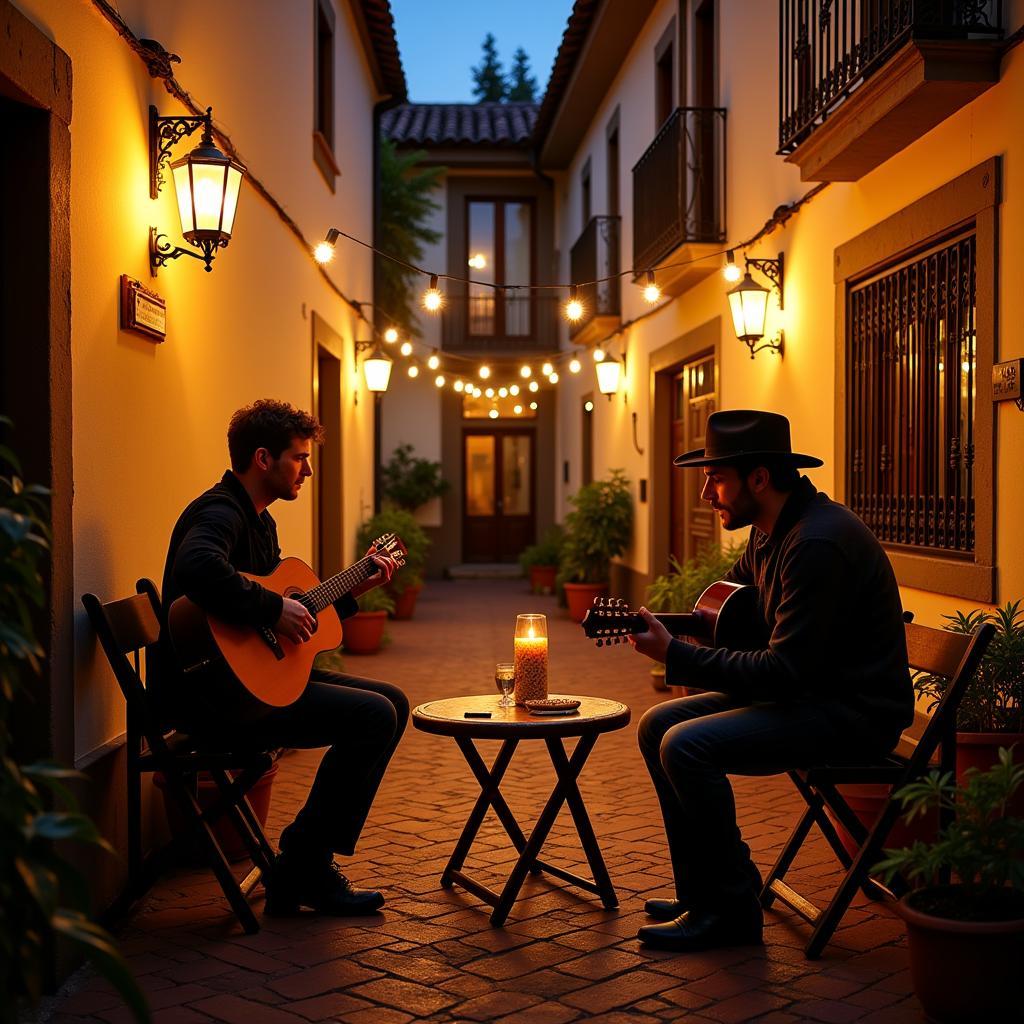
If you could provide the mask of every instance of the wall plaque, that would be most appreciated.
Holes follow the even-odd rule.
[[[138,281],[126,275],[121,275],[121,329],[134,332],[157,342],[164,341],[166,334],[166,300],[158,294],[146,288]]]
[[[1020,409],[1024,403],[1022,399],[1022,370],[1024,370],[1024,359],[1018,358],[993,365],[993,389],[992,394],[994,402],[1014,400]]]

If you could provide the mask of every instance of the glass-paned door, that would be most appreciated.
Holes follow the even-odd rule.
[[[481,563],[514,562],[523,549],[534,541],[535,525],[534,435],[532,431],[494,429],[466,432],[464,436],[463,561]]]

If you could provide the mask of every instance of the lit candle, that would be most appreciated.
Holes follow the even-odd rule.
[[[541,614],[522,614],[517,616],[516,630],[514,640],[515,700],[520,706],[527,700],[547,698],[548,641],[545,616]]]

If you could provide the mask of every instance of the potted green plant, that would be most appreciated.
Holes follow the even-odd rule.
[[[565,519],[565,536],[561,554],[558,581],[564,588],[571,617],[577,622],[581,621],[595,598],[608,594],[611,559],[623,553],[632,538],[633,502],[628,481],[622,470],[614,469],[607,480],[595,481],[581,487],[569,500],[574,507]]]
[[[386,589],[396,603],[391,616],[396,619],[408,619],[412,617],[417,597],[423,586],[423,576],[431,542],[425,532],[408,510],[389,505],[362,524],[357,532],[357,548],[360,552],[365,551],[375,538],[385,533],[393,532],[400,538],[406,548],[405,565],[395,575]]]
[[[969,767],[984,769],[995,763],[997,748],[1017,744],[1024,750],[1024,612],[1019,599],[993,611],[977,609],[946,616],[946,629],[956,633],[971,634],[983,623],[992,622],[997,630],[960,705],[957,716],[957,777],[962,780]],[[940,701],[949,683],[945,677],[923,674],[915,678],[915,691],[929,702],[929,710]],[[1014,808],[1015,813],[1024,817],[1024,790],[1021,790]]]
[[[85,776],[47,760],[25,765],[17,761],[12,729],[16,706],[22,716],[32,699],[31,683],[41,675],[45,653],[36,636],[34,622],[46,607],[46,576],[50,545],[48,490],[23,483],[17,458],[9,448],[0,443],[0,994],[0,1023],[13,1024],[28,1003],[35,1004],[55,975],[57,942],[72,942],[118,990],[139,1022],[149,1021],[148,1004],[117,947],[114,938],[91,918],[89,881],[63,855],[68,839],[114,851],[80,809],[68,784]],[[10,421],[0,416],[0,426],[10,427]]]
[[[1012,751],[1002,746],[996,763],[985,772],[970,768],[960,784],[952,773],[941,774],[936,770],[898,791],[908,822],[932,809],[943,809],[953,817],[932,842],[919,841],[901,849],[889,849],[875,869],[889,881],[897,873],[924,886],[907,894],[897,907],[907,927],[914,990],[930,1019],[945,1024],[972,1021],[1006,1021],[1018,1019],[1024,1002],[1024,857],[1024,819],[1007,811],[1024,782],[1024,764],[1014,763]],[[952,872],[954,884],[939,884],[942,871]]]
[[[531,593],[536,594],[550,594],[554,591],[565,531],[557,524],[553,524],[544,534],[540,542],[526,548],[519,557],[520,566],[529,579]]]
[[[413,513],[433,498],[443,496],[450,488],[450,483],[441,477],[441,463],[412,455],[414,451],[413,445],[405,443],[398,446],[382,469],[382,492],[386,502]]]
[[[377,653],[382,645],[388,613],[394,612],[395,604],[394,598],[383,588],[378,587],[368,591],[358,597],[359,610],[355,615],[346,619],[343,624],[343,645],[346,653],[361,655]]]

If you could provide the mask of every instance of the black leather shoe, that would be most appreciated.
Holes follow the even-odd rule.
[[[671,921],[679,917],[689,909],[687,902],[679,899],[651,898],[646,901],[644,908],[646,914],[658,921]]]
[[[693,952],[715,948],[761,944],[763,923],[760,907],[756,905],[725,914],[705,909],[691,909],[672,921],[662,924],[642,926],[638,932],[638,939],[649,946],[683,952]]]
[[[354,888],[335,862],[313,868],[296,869],[283,856],[278,862],[267,886],[265,913],[271,916],[293,915],[303,906],[331,916],[358,916],[372,913],[384,906],[384,896],[380,891]]]

